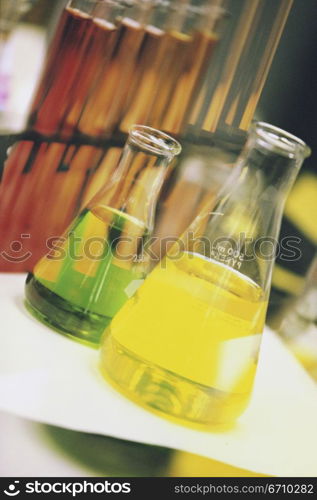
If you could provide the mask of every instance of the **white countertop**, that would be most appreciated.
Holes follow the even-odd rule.
[[[23,306],[23,289],[24,275],[0,274],[0,308],[1,316],[0,349],[0,409],[28,419],[71,429],[100,434],[188,451],[256,472],[279,476],[317,476],[317,386],[274,333],[266,329],[263,340],[259,365],[254,392],[249,408],[230,430],[219,432],[203,432],[184,428],[151,414],[126,399],[105,383],[98,370],[98,352],[68,339],[50,330],[28,315]]]

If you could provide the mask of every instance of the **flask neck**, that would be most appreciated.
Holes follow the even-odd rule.
[[[256,218],[256,214],[261,215],[261,226],[263,235],[277,239],[285,202],[297,176],[304,159],[309,155],[310,150],[303,141],[273,126],[259,122],[251,128],[246,144],[238,160],[232,190],[231,203],[244,203],[246,212],[252,217]]]
[[[304,159],[310,152],[309,148],[300,140],[286,132],[264,123],[259,123],[254,125],[250,132],[249,137],[228,185],[217,204],[206,208],[194,223],[193,231],[195,236],[192,248],[199,248],[199,252],[218,261],[250,278],[267,293],[271,280],[271,274],[275,258],[279,249],[278,239],[284,204],[288,193],[294,181]],[[202,236],[204,240],[205,248],[199,243]]]
[[[241,187],[246,191],[250,191],[254,197],[257,196],[261,199],[269,197],[271,200],[284,202],[295,180],[304,158],[303,153],[297,152],[291,153],[287,152],[284,154],[276,149],[271,149],[260,142],[258,137],[251,134],[248,139],[244,149],[238,161],[237,168],[237,188]]]
[[[161,188],[168,169],[175,155],[180,153],[180,145],[169,136],[149,127],[141,126],[134,126],[131,131],[126,144],[123,150],[118,164],[110,180],[106,185],[90,202],[88,208],[92,209],[101,205],[105,208],[109,208],[126,215],[130,220],[134,222],[149,235],[153,229],[156,206]]]

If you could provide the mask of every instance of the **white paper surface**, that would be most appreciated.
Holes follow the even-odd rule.
[[[24,275],[0,274],[0,409],[37,421],[76,430],[102,434],[135,441],[165,446],[199,454],[246,469],[276,476],[317,476],[317,386],[275,335],[267,329],[262,344],[261,355],[254,392],[250,406],[232,429],[220,432],[204,432],[187,429],[158,417],[130,402],[105,383],[98,370],[99,352],[81,345],[48,329],[30,316],[22,307]]]

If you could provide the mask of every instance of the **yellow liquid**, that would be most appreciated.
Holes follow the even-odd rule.
[[[152,272],[134,296],[128,301],[114,318],[105,335],[102,352],[102,369],[105,376],[127,395],[137,402],[170,416],[205,425],[231,422],[243,411],[248,401],[252,388],[267,305],[261,288],[250,279],[227,266],[197,254],[185,252],[177,259],[165,258]]]

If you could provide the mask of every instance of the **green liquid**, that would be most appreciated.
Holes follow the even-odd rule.
[[[58,245],[50,255],[43,258],[34,269],[34,274],[29,274],[26,283],[26,306],[38,319],[59,331],[89,344],[98,344],[102,333],[113,317],[137,288],[144,277],[144,273],[137,270],[132,258],[146,233],[143,223],[124,213],[104,206],[99,206],[89,211],[85,210],[75,221],[68,233],[66,240]]]

